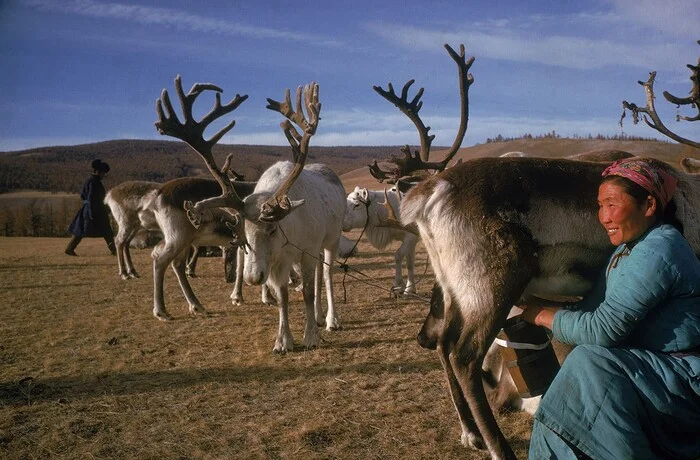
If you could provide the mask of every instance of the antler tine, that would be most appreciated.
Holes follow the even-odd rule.
[[[179,120],[173,108],[167,90],[163,89],[160,97],[156,102],[156,110],[158,117],[155,126],[159,133],[183,140],[193,148],[204,161],[210,171],[221,187],[222,195],[198,202],[194,205],[186,202],[186,208],[193,224],[197,225],[197,214],[208,208],[217,207],[224,207],[239,210],[243,209],[243,203],[228,179],[227,175],[218,168],[212,152],[213,146],[228,132],[235,126],[235,119],[229,122],[208,140],[204,140],[204,132],[209,124],[239,107],[249,97],[237,94],[228,104],[221,105],[221,95],[223,91],[219,86],[209,83],[195,83],[186,95],[183,90],[181,76],[177,75],[175,79],[175,89],[180,101],[183,117],[183,123]],[[194,119],[192,110],[197,97],[205,91],[215,91],[215,103],[213,108],[198,122]],[[231,162],[228,158],[225,172]]]
[[[468,92],[470,87],[474,81],[473,75],[468,71],[475,60],[474,56],[466,57],[464,44],[460,44],[460,51],[458,55],[447,43],[444,46],[450,56],[457,64],[459,72],[460,94],[461,108],[460,112],[461,116],[460,126],[452,146],[444,159],[440,162],[442,167],[440,171],[444,170],[457,152],[461,146],[468,127],[469,109],[469,101]]]
[[[460,87],[461,113],[461,122],[452,146],[443,160],[438,162],[429,162],[430,148],[435,136],[427,134],[430,128],[425,126],[417,114],[422,107],[421,97],[424,91],[421,87],[411,102],[408,102],[408,90],[415,80],[410,80],[404,85],[400,98],[396,94],[390,82],[387,91],[377,86],[372,87],[376,92],[396,106],[413,121],[419,132],[421,143],[420,152],[411,153],[408,144],[401,149],[404,154],[403,158],[393,157],[390,161],[396,164],[397,168],[392,171],[381,170],[376,164],[371,166],[370,171],[373,176],[381,181],[390,175],[396,178],[411,175],[414,171],[425,170],[443,171],[454,157],[462,143],[467,130],[469,112],[468,90],[475,78],[468,72],[475,59],[473,56],[466,58],[464,44],[460,45],[460,53],[455,52],[448,44],[444,45],[448,53],[458,66]]]
[[[411,78],[404,86],[401,93],[401,97],[397,96],[391,83],[388,84],[388,91],[384,90],[378,86],[373,86],[373,90],[393,104],[413,122],[419,134],[420,142],[421,146],[419,155],[422,160],[427,161],[429,158],[431,144],[435,136],[428,134],[430,127],[426,127],[418,114],[423,105],[420,99],[424,92],[424,88],[420,88],[410,103],[408,100],[408,91],[415,81]]]
[[[303,87],[298,87],[296,95],[296,110],[292,112],[289,88],[285,92],[285,101],[281,103],[268,98],[268,104],[266,108],[279,112],[287,118],[280,125],[293,151],[294,166],[289,175],[274,194],[262,205],[259,220],[266,222],[279,221],[296,208],[304,204],[304,200],[292,202],[287,195],[294,182],[302,172],[308,152],[310,138],[315,134],[318,124],[321,107],[319,100],[319,86],[315,81]],[[302,131],[303,135],[299,134],[293,124],[297,125]],[[304,114],[303,107],[305,107],[308,115],[308,121]]]
[[[689,105],[698,110],[698,115],[693,117],[683,116],[677,116],[677,120],[694,121],[700,121],[700,58],[698,58],[698,65],[687,64],[687,67],[692,71],[690,79],[692,83],[692,85],[689,97],[681,98],[675,96],[666,91],[662,92],[666,100],[678,106],[683,105]],[[700,39],[696,42],[700,45]]]
[[[655,106],[655,97],[653,87],[656,75],[656,71],[649,72],[649,79],[645,82],[637,81],[644,88],[646,95],[646,106],[642,108],[633,103],[623,100],[622,104],[623,110],[619,123],[622,127],[622,122],[628,109],[632,114],[633,120],[633,124],[637,124],[639,120],[639,114],[643,113],[643,118],[646,124],[653,129],[678,142],[695,147],[700,149],[700,142],[696,142],[682,137],[669,130],[663,123],[658,115]]]

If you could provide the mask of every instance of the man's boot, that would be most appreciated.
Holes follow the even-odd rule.
[[[114,241],[113,239],[108,241],[107,240],[107,245],[110,251],[112,256],[116,256],[116,246]]]
[[[82,237],[80,237],[73,235],[67,246],[64,253],[70,256],[77,256],[77,255],[74,250],[78,245],[82,239]]]

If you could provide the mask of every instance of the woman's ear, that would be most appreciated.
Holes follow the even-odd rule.
[[[647,208],[645,212],[645,217],[651,217],[655,215],[656,214],[657,206],[657,200],[654,196],[650,195],[648,195],[645,204],[646,208]]]

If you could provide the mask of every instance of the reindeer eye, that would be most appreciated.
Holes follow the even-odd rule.
[[[277,224],[267,231],[269,236],[273,236],[277,231]]]

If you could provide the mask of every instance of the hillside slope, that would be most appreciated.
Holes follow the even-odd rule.
[[[460,149],[455,156],[455,161],[466,160],[483,157],[496,157],[508,152],[520,151],[533,156],[549,158],[558,158],[586,152],[609,150],[619,150],[628,152],[634,155],[649,157],[664,161],[678,168],[680,160],[687,157],[700,158],[700,151],[687,146],[673,143],[653,141],[581,139],[555,138],[557,139],[544,138],[542,139],[521,139],[504,142],[487,143]],[[385,185],[380,183],[370,175],[368,167],[363,167],[358,169],[342,174],[341,179],[349,192],[356,186],[365,187],[372,189],[382,189]],[[434,149],[431,153],[431,161],[439,161],[446,156],[447,149]],[[380,164],[389,157],[376,157]]]

